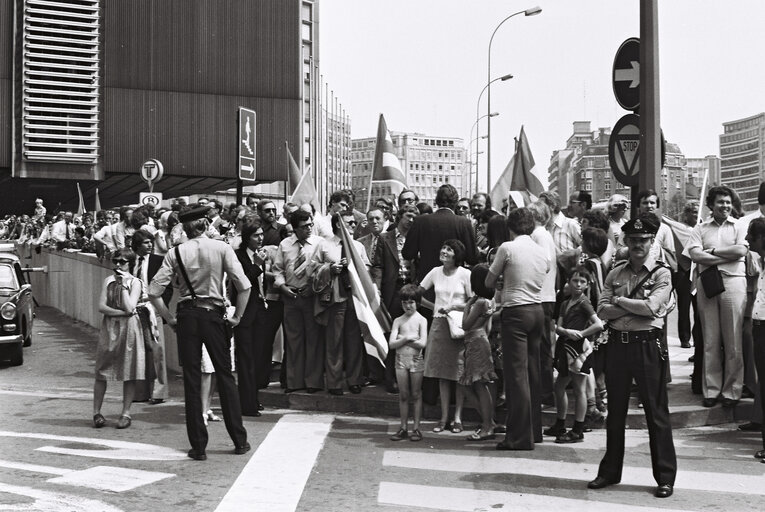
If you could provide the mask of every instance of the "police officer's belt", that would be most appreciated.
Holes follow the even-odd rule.
[[[622,331],[611,328],[609,330],[609,341],[617,343],[636,343],[644,341],[652,341],[662,337],[663,333],[662,329],[657,328],[648,330],[634,331]]]

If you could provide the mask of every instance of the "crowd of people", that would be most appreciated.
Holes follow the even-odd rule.
[[[136,380],[154,380],[150,399],[161,402],[166,380],[158,322],[177,325],[192,459],[204,460],[210,389],[203,376],[216,372],[225,422],[239,454],[249,450],[241,415],[260,416],[259,390],[269,386],[275,342],[281,326],[283,351],[280,380],[285,392],[361,393],[371,381],[400,396],[401,427],[390,439],[421,441],[422,402],[440,403],[441,416],[432,432],[463,432],[462,412],[466,402],[476,406],[482,423],[467,439],[481,442],[504,435],[498,450],[531,450],[548,435],[560,444],[581,442],[589,425],[607,419],[608,447],[592,489],[614,484],[621,478],[627,403],[635,383],[648,421],[657,497],[671,496],[676,469],[666,390],[669,374],[666,318],[677,303],[680,348],[695,346],[692,391],[703,395],[702,405],[735,407],[741,398],[762,394],[756,375],[764,364],[760,327],[765,320],[765,281],[759,274],[765,232],[765,183],[760,191],[760,210],[744,217],[736,193],[725,186],[712,187],[704,200],[712,215],[697,224],[699,203],[689,201],[680,220],[692,233],[683,248],[658,214],[659,194],[649,189],[637,194],[637,215],[627,222],[628,198],[614,194],[604,210],[592,209],[592,197],[584,190],[571,195],[564,215],[558,193],[546,191],[530,205],[510,205],[501,213],[493,210],[488,193],[462,199],[449,184],[439,187],[433,208],[406,189],[393,201],[381,197],[365,212],[358,212],[352,190],[332,192],[325,216],[309,205],[285,204],[280,215],[274,202],[251,195],[243,206],[203,198],[191,206],[178,202],[169,209],[123,207],[78,217],[67,211],[52,219],[39,200],[33,216],[7,217],[0,228],[3,237],[44,245],[90,251],[112,262],[116,273],[103,284],[100,308],[105,318],[98,352],[93,425],[104,426],[101,404],[108,380],[123,381],[125,398],[118,428],[128,428]],[[348,264],[350,248],[343,243],[343,229],[352,235],[354,249],[368,270],[393,321],[385,365],[368,355],[352,298]],[[541,407],[556,407],[557,422],[543,431]],[[566,428],[569,386],[575,401],[573,426]],[[173,283],[180,298],[177,313],[167,310]],[[744,429],[762,429],[760,406]],[[225,327],[231,327],[235,350],[232,359]]]

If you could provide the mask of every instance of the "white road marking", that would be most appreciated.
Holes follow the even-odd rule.
[[[399,506],[409,509],[417,507],[431,509],[472,512],[486,512],[500,510],[522,510],[526,512],[548,512],[552,510],[559,512],[578,512],[584,510],[591,512],[612,512],[616,510],[627,512],[645,512],[653,508],[578,499],[555,497],[546,495],[524,494],[500,491],[480,490],[429,486],[388,482],[381,482],[378,494],[378,503]],[[680,512],[680,510],[661,508],[662,512]]]
[[[241,512],[243,504],[257,503],[260,510],[292,512],[296,510],[304,488],[335,417],[330,415],[289,415],[281,418],[262,442],[215,511],[221,512],[228,511]]]
[[[529,459],[500,456],[439,454],[411,451],[400,451],[388,450],[383,457],[383,465],[413,469],[448,471],[456,471],[462,473],[485,474],[505,473],[554,478],[564,478],[572,480],[587,481],[594,479],[597,474],[597,464],[575,463],[560,461]],[[682,470],[678,472],[675,488],[689,490],[757,495],[765,495],[765,475],[748,475]],[[621,483],[627,485],[648,486],[655,485],[650,467],[643,468],[624,466]]]
[[[115,492],[125,492],[145,485],[176,476],[173,474],[107,466],[97,466],[84,470],[74,471],[62,476],[50,479],[47,482]]]
[[[8,493],[35,499],[31,504],[25,498],[22,503],[10,504],[3,503],[3,510],[26,511],[67,512],[122,512],[121,510],[101,501],[70,495],[39,490],[33,488],[0,483],[0,493]]]
[[[73,471],[68,469],[24,463],[5,460],[0,460],[0,467],[11,469],[16,469],[33,472],[58,475],[64,475]]]
[[[38,451],[103,459],[148,461],[153,460],[171,461],[186,459],[186,452],[155,445],[114,440],[82,437],[62,436],[39,433],[22,433],[6,431],[0,431],[0,437],[8,437],[38,439],[70,442],[95,445],[92,449],[84,448],[79,449],[54,446],[43,446],[35,449]]]

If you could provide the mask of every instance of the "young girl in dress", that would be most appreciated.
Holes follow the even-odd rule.
[[[547,435],[556,435],[555,443],[574,443],[583,441],[584,423],[587,407],[586,384],[589,369],[583,370],[582,365],[593,348],[589,340],[603,329],[603,324],[596,314],[586,294],[592,280],[592,274],[583,266],[578,266],[572,273],[568,282],[570,298],[563,302],[555,331],[559,337],[556,350],[555,367],[559,372],[554,388],[556,400],[557,416],[556,424],[543,432]],[[572,430],[566,432],[565,423],[568,406],[566,387],[571,381],[575,400],[575,422]]]
[[[491,328],[491,319],[493,312],[491,300],[494,295],[494,290],[486,287],[485,282],[489,267],[485,264],[480,264],[473,268],[470,276],[471,288],[475,294],[467,301],[462,322],[462,326],[465,331],[465,369],[459,380],[459,385],[463,386],[463,391],[466,396],[472,396],[478,404],[482,420],[481,429],[467,437],[467,441],[483,441],[495,438],[493,415],[494,408],[492,396],[489,384],[497,378],[494,368],[488,334]]]

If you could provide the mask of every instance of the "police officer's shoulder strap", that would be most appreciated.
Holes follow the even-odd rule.
[[[196,300],[197,296],[191,284],[184,264],[181,257],[180,253],[179,246],[175,246],[175,253],[176,257],[182,276],[187,287],[191,295],[192,300]]]
[[[633,298],[637,292],[651,277],[658,269],[663,268],[667,268],[667,266],[661,262],[657,262],[653,269],[649,271],[649,272],[633,289],[627,297],[628,298]]]

